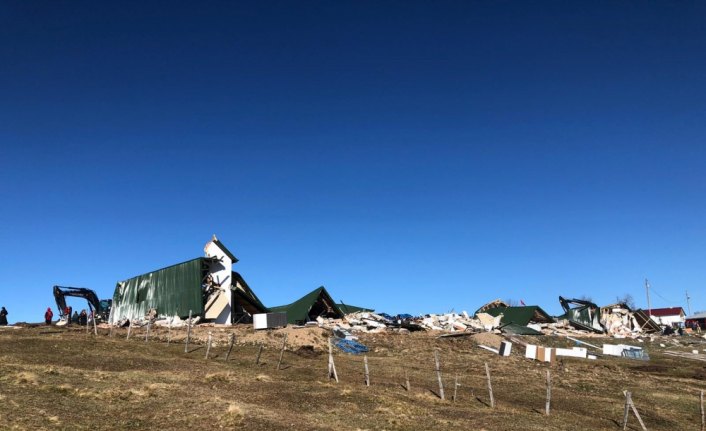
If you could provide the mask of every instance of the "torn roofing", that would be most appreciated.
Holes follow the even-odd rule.
[[[268,312],[268,308],[263,304],[254,292],[245,281],[240,274],[236,272],[232,272],[231,279],[232,280],[231,289],[235,294],[244,309],[251,314]]]
[[[475,311],[474,315],[481,313],[487,312],[489,310],[495,308],[504,308],[509,307],[509,304],[499,299],[495,300],[487,303]]]
[[[560,296],[559,299],[561,305],[565,312],[560,318],[568,320],[570,324],[576,328],[591,331],[598,333],[604,333],[603,327],[600,323],[600,309],[596,304],[589,301],[578,299],[566,299]]]
[[[345,314],[350,314],[358,312],[374,312],[374,309],[367,308],[346,304],[345,304],[341,301],[338,305],[337,303],[338,308]]]
[[[204,310],[201,285],[203,278],[207,271],[209,258],[198,258],[140,275],[117,283],[113,298],[111,321],[116,321],[123,318],[143,317],[149,309],[156,308],[161,315],[176,315],[182,318],[188,316],[190,311],[195,315],[200,315]]]
[[[640,309],[633,312],[633,315],[639,326],[642,331],[648,333],[657,332],[661,332],[661,328],[659,324],[649,316],[644,310]]]
[[[295,324],[303,324],[320,316],[338,318],[342,318],[344,314],[331,297],[325,288],[321,286],[291,304],[269,308],[271,312],[286,312],[288,323]]]
[[[503,315],[501,319],[501,324],[508,324],[513,323],[517,325],[525,326],[531,322],[540,323],[551,323],[555,320],[550,316],[539,306],[520,306],[518,307],[498,307],[489,309],[485,311],[486,313],[496,317],[501,314]]]

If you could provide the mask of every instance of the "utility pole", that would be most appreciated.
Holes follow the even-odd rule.
[[[688,291],[686,291],[686,295],[687,305],[689,316],[691,316],[690,300],[690,295],[689,297]]]
[[[649,283],[647,279],[645,279],[645,284],[647,299],[648,310],[648,314],[650,317],[651,319],[651,309],[649,291],[649,287],[650,287]]]

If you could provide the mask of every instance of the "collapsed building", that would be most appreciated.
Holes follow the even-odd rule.
[[[594,302],[578,299],[566,299],[560,296],[559,301],[565,312],[559,319],[565,319],[573,328],[618,337],[624,337],[642,333],[653,333],[662,331],[658,324],[642,310],[632,310],[626,303],[620,303],[599,307]]]
[[[204,248],[205,256],[133,277],[116,284],[109,321],[112,325],[124,320],[143,319],[150,312],[162,317],[175,316],[184,319],[190,314],[215,323],[226,324],[251,322],[253,314],[268,311],[239,273],[233,271],[233,265],[239,261],[214,235]]]
[[[271,312],[287,312],[287,320],[289,324],[305,325],[308,322],[316,321],[319,318],[342,319],[346,313],[338,306],[324,287],[320,286],[302,297],[291,304],[273,307],[269,308]],[[347,306],[347,309],[352,307],[363,311],[362,307]]]
[[[500,321],[498,327],[501,331],[517,335],[542,335],[541,329],[556,321],[548,313],[538,306],[508,306],[504,307],[499,306],[486,309],[486,313],[494,317],[499,317]]]

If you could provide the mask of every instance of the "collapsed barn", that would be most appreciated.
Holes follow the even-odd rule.
[[[326,289],[322,285],[291,304],[281,306],[271,307],[269,311],[276,312],[287,312],[287,320],[289,324],[294,324],[303,325],[311,321],[315,321],[319,318],[329,318],[338,319],[343,318],[345,314],[334,301]],[[348,306],[355,309],[364,310],[360,307]]]
[[[228,324],[239,322],[251,322],[253,314],[268,311],[240,274],[231,269],[238,260],[215,236],[207,243],[204,249],[206,256],[194,259],[137,276],[117,283],[114,294],[110,320],[111,325],[125,320],[142,319],[152,310],[158,316],[177,316],[183,319],[191,313],[213,323]]]

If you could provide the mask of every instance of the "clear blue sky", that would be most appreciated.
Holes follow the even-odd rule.
[[[336,299],[395,314],[473,310],[489,300],[511,298],[559,313],[558,296],[589,296],[603,305],[628,292],[645,307],[644,278],[651,280],[653,307],[686,306],[685,290],[692,295],[692,312],[706,308],[706,8],[703,2],[365,1],[169,2],[15,1],[0,3],[0,304],[8,307],[11,321],[38,321],[53,302],[51,285],[86,286],[109,298],[117,281],[202,255],[202,247],[214,232],[242,260],[235,266],[267,305],[285,304],[324,284]]]

